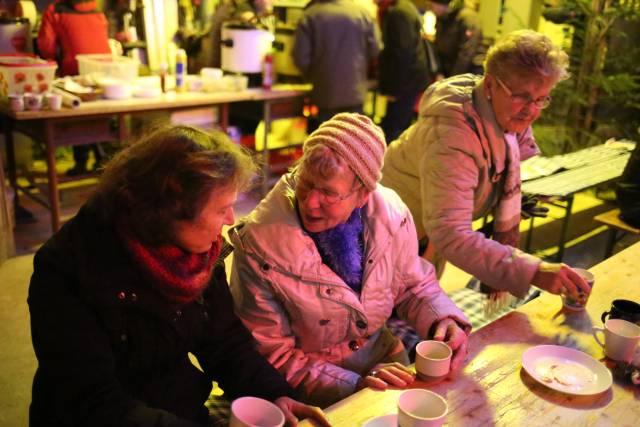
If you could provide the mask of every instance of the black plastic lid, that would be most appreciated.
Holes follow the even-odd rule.
[[[29,22],[28,18],[24,17],[0,17],[0,25],[3,24],[12,24],[25,23],[29,23]]]

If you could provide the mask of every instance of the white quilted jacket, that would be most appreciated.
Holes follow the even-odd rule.
[[[482,92],[481,77],[466,74],[450,78],[428,88],[421,102],[419,120],[390,145],[385,156],[382,183],[398,192],[416,219],[418,237],[428,236],[438,255],[496,289],[508,291],[519,297],[524,297],[530,289],[530,283],[541,260],[515,248],[503,245],[472,229],[472,221],[493,212],[499,200],[507,167],[504,134],[497,123],[491,107]],[[539,153],[530,127],[518,137],[521,161]]]
[[[365,229],[365,262],[362,291],[360,296],[350,288],[322,261],[313,241],[302,229],[295,211],[291,176],[286,174],[248,217],[230,231],[230,237],[235,249],[230,284],[237,312],[258,342],[258,348],[302,395],[304,400],[324,407],[352,393],[360,377],[386,356],[397,343],[384,327],[395,306],[399,315],[415,327],[421,337],[427,336],[434,322],[451,316],[469,329],[469,324],[463,314],[444,293],[437,282],[433,266],[417,256],[417,239],[411,214],[395,192],[381,186],[373,193],[363,210]]]

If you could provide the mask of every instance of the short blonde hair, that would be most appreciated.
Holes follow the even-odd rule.
[[[489,49],[484,64],[485,74],[490,74],[502,78],[507,78],[510,73],[536,74],[545,77],[551,77],[556,83],[569,77],[568,68],[569,60],[568,55],[560,48],[554,45],[548,37],[532,30],[518,30],[508,34]]]

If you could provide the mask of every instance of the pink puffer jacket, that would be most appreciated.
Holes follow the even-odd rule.
[[[359,296],[322,261],[314,242],[302,229],[295,211],[291,176],[286,174],[248,217],[230,231],[230,237],[235,248],[231,279],[231,288],[237,312],[258,342],[258,349],[284,374],[291,385],[297,388],[307,402],[325,406],[352,393],[360,377],[382,360],[397,343],[384,326],[395,307],[399,315],[415,327],[421,337],[427,336],[434,322],[450,316],[470,330],[467,319],[441,289],[436,279],[433,266],[417,256],[417,239],[411,214],[395,192],[381,186],[373,193],[362,211],[365,228],[365,262],[362,291]]]

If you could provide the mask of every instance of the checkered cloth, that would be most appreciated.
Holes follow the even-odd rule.
[[[230,412],[230,401],[224,397],[220,388],[219,388],[215,382],[213,389],[205,405],[209,411],[209,423],[208,427],[227,427],[229,422]]]
[[[468,287],[451,292],[449,296],[456,305],[460,308],[470,321],[474,330],[478,329],[519,306],[537,297],[540,293],[539,289],[532,288],[527,296],[523,299],[514,300],[511,305],[490,313],[485,310],[486,294],[481,293],[474,289],[475,282],[471,281]],[[210,420],[209,427],[227,427],[230,415],[230,401],[225,398],[220,388],[215,383],[213,389],[205,405],[209,409]],[[414,329],[409,326],[406,322],[393,315],[387,322],[387,326],[394,335],[401,338],[405,346],[411,354],[415,346],[420,340]]]
[[[509,312],[515,308],[535,298],[540,294],[539,290],[532,287],[528,295],[523,299],[513,299],[510,305],[504,307],[489,313],[486,309],[486,305],[487,295],[470,288],[466,287],[448,294],[452,300],[468,318],[474,330],[478,329]],[[393,315],[387,322],[387,326],[395,336],[401,338],[405,346],[410,352],[420,340],[414,329],[410,327],[407,323]],[[469,286],[475,285],[471,282]]]

